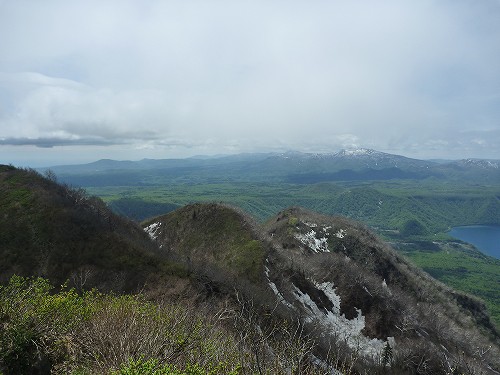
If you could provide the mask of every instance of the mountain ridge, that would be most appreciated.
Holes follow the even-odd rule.
[[[466,159],[440,163],[428,160],[423,160],[367,149],[347,149],[336,152],[320,154],[291,151],[283,153],[240,154],[207,158],[161,159],[144,159],[137,161],[122,161],[103,159],[92,163],[66,166],[62,165],[39,169],[43,171],[50,169],[64,181],[79,186],[94,186],[124,184],[127,179],[137,181],[137,184],[154,185],[166,183],[170,180],[185,181],[230,181],[292,181],[297,180],[303,183],[314,183],[324,181],[349,180],[349,174],[343,176],[341,172],[350,171],[358,173],[361,180],[366,181],[378,178],[366,171],[384,171],[385,179],[420,179],[461,180],[465,179],[492,182],[500,182],[499,161],[483,159]]]
[[[361,224],[345,218],[322,215],[299,208],[285,209],[262,225],[241,211],[220,203],[192,204],[144,222],[141,227],[115,215],[97,198],[89,197],[81,190],[62,185],[31,170],[20,170],[4,165],[0,169],[0,202],[3,212],[0,222],[2,244],[2,284],[13,274],[48,277],[56,283],[67,281],[82,291],[94,287],[117,293],[142,289],[147,285],[165,304],[173,293],[185,293],[188,287],[191,294],[182,296],[180,301],[203,302],[231,310],[235,320],[224,328],[230,335],[241,335],[252,329],[262,346],[255,349],[255,340],[245,341],[247,350],[259,360],[264,356],[271,364],[291,342],[287,338],[295,329],[302,334],[293,338],[303,345],[309,341],[307,363],[337,371],[348,366],[350,374],[375,373],[416,373],[421,363],[414,358],[423,358],[428,373],[443,373],[454,368],[459,370],[472,369],[477,373],[495,374],[500,367],[499,333],[491,323],[483,303],[473,297],[451,290],[417,269]],[[277,330],[275,324],[280,321],[294,330]],[[245,326],[239,326],[242,316],[247,316]],[[263,350],[270,345],[281,350]],[[0,355],[6,349],[0,344]],[[490,348],[478,354],[477,349]],[[0,330],[10,327],[2,324]]]
[[[141,287],[148,279],[148,274],[183,274],[182,267],[170,263],[158,261],[157,248],[139,226],[111,212],[101,200],[87,195],[84,190],[71,188],[44,177],[32,170],[20,170],[7,166],[0,166],[0,206],[2,210],[0,224],[2,244],[0,251],[2,262],[0,266],[0,281],[5,282],[11,275],[47,277],[58,285],[68,280],[78,280],[84,275],[87,287],[95,286],[105,290],[131,291]]]
[[[464,339],[465,332],[472,337],[480,337],[483,329],[497,341],[500,337],[487,315],[484,304],[472,297],[451,290],[415,268],[378,239],[364,226],[344,218],[321,215],[299,208],[288,209],[278,214],[262,227],[246,221],[244,216],[237,216],[240,224],[255,241],[260,240],[264,250],[257,258],[247,253],[247,259],[252,260],[253,272],[246,270],[224,271],[224,264],[238,267],[236,263],[226,263],[232,256],[225,246],[212,238],[212,229],[219,234],[220,213],[229,210],[228,206],[211,203],[191,205],[145,222],[143,226],[164,250],[177,260],[182,259],[198,272],[228,289],[234,287],[253,296],[254,303],[272,306],[280,315],[298,318],[318,342],[332,342],[327,333],[344,336],[343,348],[347,353],[357,348],[361,366],[367,366],[380,356],[386,346],[390,345],[396,352],[422,348],[422,337],[428,337],[433,351],[439,354],[446,347],[446,355],[454,356],[451,341]],[[328,347],[319,345],[317,355],[327,353]],[[483,327],[474,334],[471,330],[476,324]],[[456,337],[450,336],[446,330],[455,331]],[[234,242],[230,233],[225,239],[229,242]],[[191,239],[191,233],[197,233],[198,239]],[[180,233],[188,234],[188,243]],[[435,329],[441,325],[447,329]]]

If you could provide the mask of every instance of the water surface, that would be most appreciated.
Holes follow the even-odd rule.
[[[473,225],[469,226],[453,227],[449,233],[449,235],[456,238],[474,245],[477,248],[484,253],[500,260],[500,226],[488,225]]]

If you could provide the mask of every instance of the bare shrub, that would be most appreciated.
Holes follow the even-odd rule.
[[[280,318],[272,311],[263,312],[260,308],[256,307],[251,300],[245,300],[238,294],[238,308],[235,312],[233,323],[237,337],[240,356],[243,360],[242,374],[320,374],[327,373],[324,368],[315,363],[317,359],[312,355],[316,344],[311,335],[306,334],[306,328],[298,321],[292,321]]]
[[[214,321],[207,317],[201,317],[193,307],[189,308],[175,304],[160,307],[142,300],[135,296],[126,296],[114,297],[104,296],[95,313],[71,338],[71,356],[75,359],[75,363],[87,363],[94,373],[104,373],[112,369],[117,369],[131,358],[154,358],[161,363],[177,365],[181,368],[194,363],[209,368],[215,363],[224,363],[229,368],[238,364],[235,354],[235,343],[231,341],[231,336],[226,334],[220,327],[215,327]]]

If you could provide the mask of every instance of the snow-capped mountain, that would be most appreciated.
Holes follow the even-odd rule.
[[[457,165],[469,168],[491,169],[499,169],[499,161],[495,161],[482,159],[463,159],[461,160],[456,162]]]
[[[292,151],[281,153],[242,154],[204,159],[200,158],[128,161],[113,161],[107,160],[83,165],[61,166],[50,168],[64,182],[78,186],[125,185],[132,181],[138,185],[181,179],[185,181],[227,181],[228,179],[242,181],[266,181],[304,183],[312,183],[330,181],[345,181],[403,179],[423,179],[430,178],[447,179],[500,181],[500,161],[473,159],[468,159],[443,163],[406,157],[364,148],[346,149],[330,153],[307,153]]]

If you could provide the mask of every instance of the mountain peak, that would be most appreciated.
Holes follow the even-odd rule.
[[[463,159],[457,162],[459,164],[466,167],[475,167],[485,169],[498,169],[499,165],[498,161],[494,161],[482,159],[474,159],[468,158],[470,159]]]
[[[352,148],[348,149],[343,149],[339,151],[336,155],[339,156],[361,156],[383,154],[383,153],[372,149],[360,148]]]

